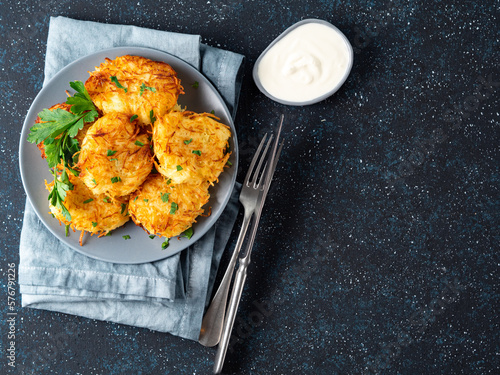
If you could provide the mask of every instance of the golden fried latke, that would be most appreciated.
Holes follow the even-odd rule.
[[[140,125],[152,124],[151,116],[157,117],[162,116],[166,113],[176,104],[179,94],[184,92],[176,73],[168,63],[153,61],[144,57],[125,55],[112,60],[108,59],[93,71],[85,84],[87,90],[94,103],[104,114],[112,112],[119,112],[131,115],[137,115]]]
[[[151,234],[169,238],[180,234],[192,226],[198,216],[202,214],[204,210],[201,208],[209,201],[208,183],[197,185],[169,183],[161,174],[151,174],[142,186],[135,192],[131,195],[129,203],[129,212],[134,222],[142,227]]]
[[[95,195],[87,187],[79,177],[74,176],[71,172],[67,171],[70,181],[73,185],[73,189],[66,192],[66,196],[64,201],[64,205],[70,213],[71,217],[71,221],[66,220],[60,209],[49,204],[50,209],[54,216],[61,222],[72,227],[75,230],[86,231],[95,234],[103,235],[125,224],[131,218],[127,213],[128,201],[113,201],[105,195]],[[54,181],[49,184],[46,183],[47,190],[51,191]]]
[[[127,195],[137,189],[145,180],[151,171],[153,164],[149,137],[138,124],[136,120],[130,122],[130,116],[118,113],[110,113],[98,119],[88,131],[83,141],[77,166],[81,171],[80,176],[84,182],[94,194],[106,194],[114,198]]]
[[[230,155],[227,151],[229,138],[231,134],[228,126],[216,121],[216,117],[207,113],[199,114],[188,111],[182,112],[172,112],[158,119],[153,129],[154,152],[158,162],[156,167],[159,172],[176,184],[184,183],[199,184],[207,181],[212,184],[217,181],[219,175],[225,166]]]
[[[87,131],[94,122],[88,122],[90,123],[85,122],[83,128],[79,130],[75,138],[78,142],[80,146],[81,146],[83,139],[84,138]],[[71,105],[64,103],[59,103],[50,107],[49,110],[62,109],[67,111],[70,112]],[[41,155],[45,160],[46,156],[44,146],[44,142],[40,142],[37,146],[41,152]],[[42,121],[38,116],[34,123],[41,123]]]

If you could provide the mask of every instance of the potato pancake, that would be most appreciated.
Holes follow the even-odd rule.
[[[198,216],[202,214],[204,210],[201,208],[209,201],[208,183],[197,185],[171,183],[160,174],[151,174],[142,186],[135,192],[131,195],[129,203],[129,212],[134,222],[142,227],[151,234],[169,238],[180,234],[192,226]]]
[[[180,112],[174,111],[158,119],[153,129],[153,135],[154,153],[158,161],[156,167],[159,172],[176,184],[184,183],[199,184],[207,181],[211,184],[217,181],[230,155],[228,148],[228,140],[231,134],[229,127],[217,121],[215,116],[204,113],[200,114],[188,111]]]
[[[113,201],[105,195],[95,195],[83,182],[79,177],[74,176],[71,172],[67,171],[69,180],[73,185],[73,189],[66,192],[66,196],[64,200],[64,205],[71,215],[71,221],[66,220],[60,209],[49,204],[50,209],[54,216],[61,222],[72,227],[75,230],[85,231],[94,234],[106,234],[110,231],[123,225],[131,218],[127,213],[128,201]],[[47,189],[51,191],[54,183],[46,184]]]
[[[150,137],[138,124],[136,119],[132,121],[129,115],[118,113],[109,113],[97,120],[89,129],[83,141],[78,164],[75,166],[81,170],[80,177],[94,194],[106,194],[114,198],[127,195],[137,189],[145,180],[153,168],[153,160],[150,145]]]
[[[164,116],[176,103],[179,95],[184,92],[176,73],[169,64],[152,60],[138,56],[124,55],[113,60],[108,59],[93,71],[84,85],[94,103],[103,113],[118,112],[137,116],[141,125],[151,124],[154,117]]]

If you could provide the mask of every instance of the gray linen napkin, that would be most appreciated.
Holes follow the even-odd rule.
[[[28,307],[55,311],[146,328],[169,333],[193,340],[198,338],[204,307],[211,292],[219,261],[227,242],[238,212],[237,186],[224,212],[214,226],[196,243],[180,253],[160,261],[137,265],[115,264],[96,260],[80,254],[58,241],[38,219],[31,205],[27,200],[20,242],[19,281],[23,307]],[[139,27],[103,24],[60,17],[50,19],[45,68],[45,83],[62,68],[74,60],[102,49],[121,46],[151,47],[175,55],[202,71],[220,92],[234,117],[241,84],[241,68],[244,56],[201,44],[199,36],[144,29]],[[71,41],[76,37],[83,42],[76,45]]]

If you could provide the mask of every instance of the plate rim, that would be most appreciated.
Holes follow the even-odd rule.
[[[25,116],[21,130],[18,150],[20,175],[24,191],[31,206],[39,219],[47,230],[65,245],[81,254],[94,259],[111,263],[122,264],[138,264],[154,262],[165,259],[181,252],[202,238],[214,225],[226,207],[231,197],[235,187],[239,157],[237,136],[233,118],[224,100],[218,90],[204,74],[186,61],[170,53],[149,47],[119,46],[99,50],[78,58],[65,66],[44,84],[33,100]],[[68,241],[48,224],[29,194],[30,189],[27,182],[24,149],[31,146],[26,139],[30,129],[35,121],[31,121],[34,112],[38,113],[36,106],[43,96],[50,92],[51,84],[76,66],[104,54],[123,55],[128,54],[140,56],[144,54],[162,55],[183,66],[183,68],[189,70],[195,75],[201,76],[216,99],[222,107],[229,124],[233,146],[232,155],[232,172],[224,198],[221,202],[220,209],[210,215],[209,222],[201,232],[196,232],[192,239],[182,238],[183,244],[176,248],[166,252],[162,251],[156,255],[134,260],[117,259],[90,253],[84,247],[90,245],[76,246]],[[145,239],[148,234],[144,233]],[[155,58],[156,60],[161,61],[161,59]],[[33,143],[32,147],[37,147]]]

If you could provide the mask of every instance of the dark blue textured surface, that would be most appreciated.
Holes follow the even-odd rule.
[[[56,374],[209,374],[215,352],[198,344],[156,332],[43,311],[16,308],[16,370],[7,367],[8,329],[7,283],[9,263],[18,264],[18,244],[25,199],[18,170],[18,140],[23,119],[43,80],[43,65],[49,16],[56,15],[103,22],[130,24],[164,30],[200,34],[204,43],[247,55],[245,79],[236,123],[241,153],[240,177],[244,174],[260,137],[275,126],[280,112],[287,117],[284,131],[287,141],[268,200],[225,369],[228,374],[498,374],[499,362],[499,256],[499,69],[498,2],[380,1],[340,2],[307,0],[291,3],[275,1],[131,1],[63,1],[0,3],[0,106],[0,166],[3,174],[0,282],[4,295],[0,320],[1,373]],[[285,28],[305,17],[329,20],[345,33],[355,49],[355,62],[351,75],[339,93],[323,102],[307,107],[288,107],[270,102],[253,84],[250,73],[257,56]],[[21,304],[17,288],[16,303]]]

